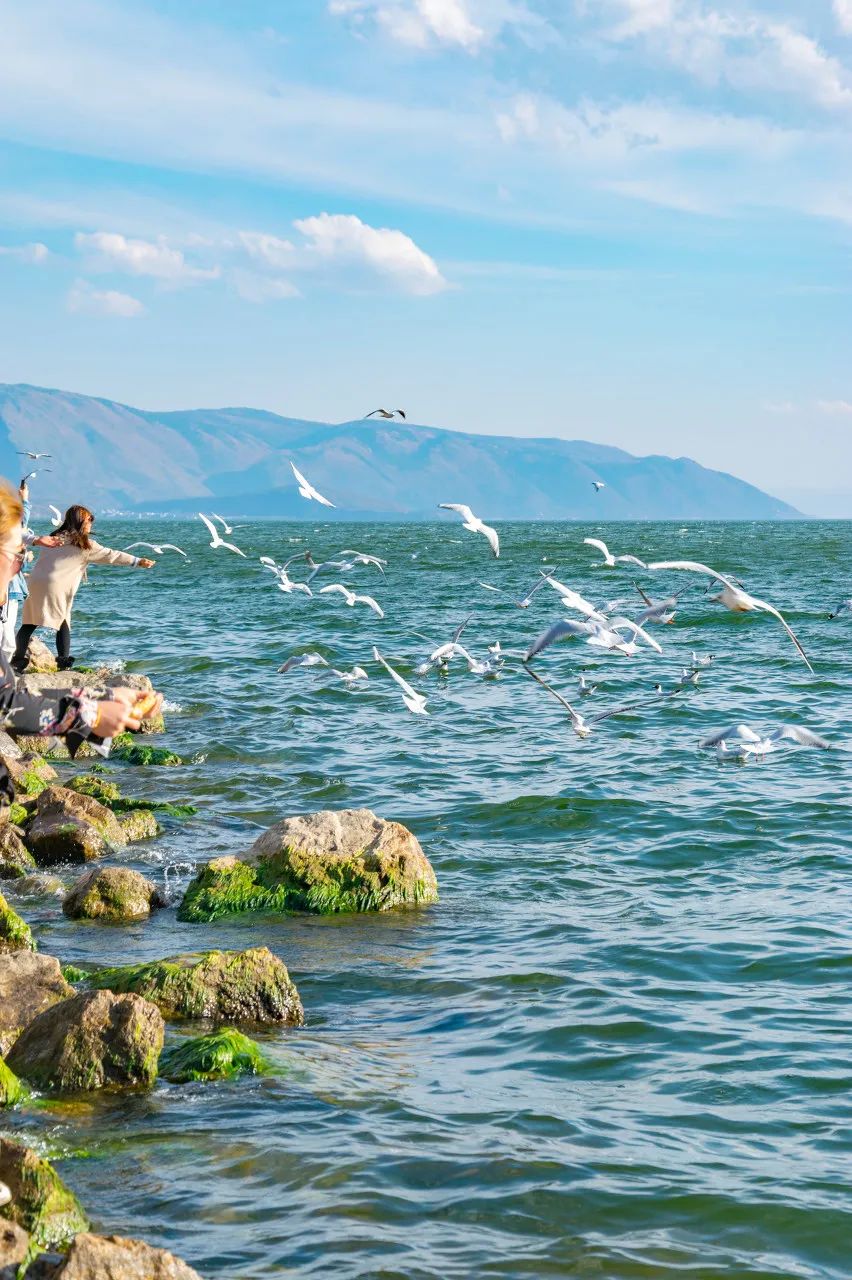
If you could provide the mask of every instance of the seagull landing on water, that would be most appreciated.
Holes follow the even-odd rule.
[[[809,670],[813,673],[813,669],[799,641],[779,611],[770,604],[751,595],[739,586],[731,579],[700,563],[688,561],[666,561],[652,563],[646,566],[650,570],[680,570],[703,574],[722,584],[722,590],[716,595],[709,597],[713,601],[725,605],[730,611],[737,612],[761,611],[770,613],[780,622],[799,652]]]
[[[207,528],[211,535],[211,540],[210,544],[211,548],[216,548],[221,547],[230,551],[246,559],[246,553],[233,544],[223,541],[217,529],[207,517],[201,513],[197,513],[200,518]]]
[[[605,482],[597,481],[592,481],[592,486],[598,494],[604,487],[606,487]]]
[[[593,695],[598,688],[598,684],[591,684],[587,682],[585,675],[581,673],[578,678],[578,690],[581,697],[587,697]]]
[[[327,507],[334,508],[335,504],[319,493],[307,480],[295,466],[291,460],[290,462],[291,469],[298,484],[298,491],[301,496],[308,500],[314,500]]]
[[[426,698],[420,694],[396,671],[390,665],[380,653],[376,647],[373,647],[373,656],[387,671],[402,690],[404,703],[412,714],[428,715],[426,708]]]
[[[349,687],[358,682],[369,680],[368,673],[361,667],[356,665],[349,671],[343,671],[335,668],[331,668],[332,673],[339,678]]]
[[[803,746],[829,750],[832,744],[821,736],[806,728],[788,724],[782,725],[762,735],[749,724],[739,723],[718,731],[699,742],[699,749],[715,748],[720,759],[730,758],[745,762],[752,758],[761,758],[772,752],[784,741],[791,741]]]
[[[406,420],[406,413],[401,409],[397,409],[390,411],[383,408],[379,408],[365,415],[365,420],[377,416],[389,420],[396,418]]]
[[[590,545],[601,551],[604,557],[602,564],[593,567],[614,567],[619,564],[633,564],[646,569],[645,563],[635,556],[629,555],[612,556],[605,543],[598,539],[588,537],[583,539],[585,545]]]
[[[52,504],[47,504],[51,513],[51,522],[54,528],[56,528],[63,523],[63,518],[62,514],[57,507]]]
[[[482,520],[474,515],[470,507],[464,504],[440,503],[439,508],[453,511],[462,516],[464,528],[474,533],[480,533],[484,535],[488,542],[495,558],[499,557],[499,538],[495,529],[484,524]]]
[[[19,456],[24,456],[34,461],[38,461],[44,458],[52,458],[52,454],[45,452],[16,451]]]
[[[384,618],[384,612],[373,597],[354,593],[341,584],[330,584],[320,589],[319,594],[337,593],[343,596],[347,605],[352,607],[357,603],[365,604],[380,618]]]
[[[293,656],[287,659],[283,665],[278,668],[278,673],[285,674],[291,670],[297,668],[302,667],[325,666],[329,665],[325,658],[317,652],[309,652],[304,654]]]
[[[169,550],[177,553],[183,557],[188,558],[186,553],[180,548],[173,544],[153,544],[141,541],[129,545],[129,546],[123,549],[128,552],[140,547],[152,550],[155,554],[160,555]]]
[[[459,655],[470,661],[470,655],[459,643],[461,635],[471,620],[471,614],[456,628],[451,641],[434,647],[427,658],[414,670],[418,676],[423,676],[429,673],[434,666],[438,666],[441,674],[445,676],[448,672],[448,666],[451,659]],[[425,639],[431,644],[427,637],[414,633],[420,638]]]

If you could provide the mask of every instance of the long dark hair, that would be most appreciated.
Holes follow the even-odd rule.
[[[62,523],[55,531],[55,536],[66,535],[66,541],[83,550],[91,549],[91,542],[87,532],[83,530],[83,526],[87,519],[93,523],[95,515],[87,508],[81,505],[72,505],[67,509]]]

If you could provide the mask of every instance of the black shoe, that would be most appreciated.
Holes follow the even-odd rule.
[[[71,655],[63,658],[58,658],[57,663],[57,670],[62,671],[73,669],[75,661],[75,657]]]
[[[10,661],[10,666],[16,675],[21,675],[26,671],[28,664],[28,657],[19,658],[14,655]]]

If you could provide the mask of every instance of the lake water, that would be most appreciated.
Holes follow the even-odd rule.
[[[278,1276],[395,1277],[809,1278],[850,1276],[850,1025],[852,834],[849,809],[852,615],[829,622],[825,614],[851,592],[852,524],[501,524],[501,559],[454,521],[431,525],[250,524],[233,535],[252,559],[209,549],[201,522],[99,522],[98,537],[113,547],[147,536],[184,545],[191,562],[164,556],[153,573],[95,568],[75,610],[74,653],[85,662],[119,659],[152,677],[173,705],[166,742],[189,762],[177,770],[115,768],[126,794],[192,801],[200,813],[132,851],[130,862],[177,893],[200,861],[245,850],[261,829],[292,812],[366,805],[413,828],[436,870],[442,898],[428,909],[361,917],[236,919],[207,926],[178,925],[173,908],[133,927],[86,926],[63,919],[58,898],[17,901],[44,950],[72,963],[119,962],[202,948],[268,945],[287,962],[305,1004],[307,1026],[259,1036],[276,1074],[227,1084],[174,1086],[5,1116],[4,1124],[54,1154],[100,1230],[141,1237],[179,1252],[208,1280],[256,1280]],[[509,660],[502,680],[485,683],[455,663],[448,678],[413,679],[428,696],[429,718],[412,716],[370,655],[374,643],[407,674],[428,649],[473,613],[464,641],[479,656],[495,640],[516,651],[563,612],[549,587],[524,611],[476,584],[485,581],[523,595],[544,567],[597,602],[634,592],[626,572],[596,569],[585,534],[645,558],[697,558],[736,576],[783,611],[815,665],[811,676],[778,623],[766,615],[733,615],[708,601],[698,576],[673,625],[653,629],[665,652],[627,658],[568,641],[541,655],[536,669],[571,699],[581,669],[601,684],[581,708],[590,714],[672,684],[693,650],[717,656],[696,690],[599,725],[587,741],[576,738],[560,706]],[[387,558],[387,579],[365,567],[345,579],[379,598],[386,619],[332,597],[283,596],[256,560],[311,549],[318,560],[346,546]],[[810,724],[839,745],[836,751],[787,749],[742,767],[696,750],[705,733],[740,720]],[[365,665],[370,682],[349,690],[320,668],[275,675],[286,655],[317,648],[338,666]],[[658,598],[687,576],[639,574]]]

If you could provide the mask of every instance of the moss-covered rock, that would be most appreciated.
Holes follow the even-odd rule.
[[[0,825],[0,880],[8,880],[19,879],[32,873],[36,868],[35,860],[26,848],[18,832],[10,822]]]
[[[58,668],[57,658],[44,641],[37,636],[32,636],[27,649],[27,662],[26,671],[35,674],[52,674],[57,672]]]
[[[145,918],[154,910],[168,904],[156,886],[137,871],[124,867],[93,867],[76,882],[63,902],[63,912],[71,918],[118,922]]]
[[[253,911],[300,911],[322,913],[380,911],[432,902],[437,899],[437,882],[433,870],[414,835],[401,824],[380,819],[368,809],[323,812],[286,819],[261,835],[243,860],[228,856],[210,861],[188,887],[177,918],[191,922],[209,921],[225,914]]]
[[[121,794],[119,786],[100,775],[92,773],[88,773],[71,778],[65,784],[68,788],[78,793],[92,797],[108,807],[112,807],[112,802],[119,799]]]
[[[0,954],[0,1057],[6,1054],[22,1031],[44,1010],[74,995],[74,990],[62,976],[58,959],[54,957],[26,951],[20,951],[8,954]]]
[[[182,955],[154,962],[103,969],[90,975],[90,984],[117,992],[135,992],[156,1004],[167,1018],[209,1019],[230,1023],[286,1023],[299,1025],[305,1020],[300,998],[284,964],[266,946],[242,951],[215,951]]]
[[[0,1059],[0,1107],[7,1107],[16,1105],[25,1099],[27,1091],[22,1081],[12,1072],[3,1059]]]
[[[8,903],[0,893],[0,953],[6,953],[24,950],[35,951],[35,945],[30,928],[26,923]]]
[[[89,1226],[86,1216],[77,1198],[64,1184],[49,1162],[22,1144],[5,1138],[0,1140],[0,1179],[10,1188],[11,1200],[4,1208],[4,1215],[29,1233],[35,1243],[45,1249],[63,1245]]]
[[[164,1031],[162,1015],[153,1003],[135,994],[115,994],[107,989],[80,993],[48,1009],[33,1020],[18,1038],[7,1056],[8,1067],[38,1088],[74,1093],[109,1087],[150,1086],[155,1082]]]
[[[19,802],[13,802],[9,809],[9,823],[14,826],[21,827],[30,818],[30,810]]]
[[[208,1035],[187,1040],[167,1050],[162,1056],[160,1074],[169,1081],[176,1083],[230,1079],[242,1074],[263,1075],[269,1068],[260,1048],[256,1043],[234,1028],[228,1027],[219,1029]]]
[[[128,842],[136,842],[156,838],[161,832],[161,828],[153,812],[146,809],[135,809],[119,815],[119,823]]]
[[[80,794],[67,788],[53,785],[47,788],[38,798],[35,814],[26,827],[26,842],[37,863],[42,866],[68,861],[87,861],[99,858],[127,845],[127,838],[114,814],[111,810],[92,797]]]
[[[182,765],[184,762],[180,756],[170,750],[152,745],[135,742],[131,734],[119,734],[113,741],[111,757],[135,766],[148,766],[173,767]]]
[[[36,796],[52,781],[57,778],[56,770],[39,754],[25,754],[16,746],[13,752],[5,751],[0,753],[0,762],[12,779],[17,797]]]
[[[61,966],[61,972],[63,977],[68,983],[75,984],[85,981],[88,977],[88,971],[72,964],[65,964]]]

